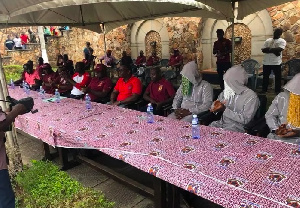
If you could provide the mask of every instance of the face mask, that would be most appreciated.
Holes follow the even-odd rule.
[[[182,76],[182,94],[185,96],[187,96],[191,94],[193,85],[186,77]]]

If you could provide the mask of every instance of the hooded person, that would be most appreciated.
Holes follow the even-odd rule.
[[[212,103],[213,99],[213,90],[210,84],[202,79],[201,74],[199,73],[197,65],[195,61],[190,61],[184,66],[181,72],[182,78],[182,83],[177,91],[173,101],[173,106],[174,112],[167,117],[186,121],[191,123],[192,119],[192,114],[199,114],[205,111],[208,111]]]
[[[247,73],[244,69],[242,65],[235,65],[226,72],[224,76],[224,85],[225,87],[222,93],[219,95],[217,100],[212,104],[211,112],[217,113],[223,111],[221,119],[210,124],[210,126],[221,128],[232,131],[239,132],[245,132],[244,126],[251,121],[254,117],[259,107],[259,99],[255,92],[248,88],[246,86],[248,79]]]
[[[299,135],[300,129],[300,89],[299,85],[300,79],[300,73],[297,73],[284,87],[284,91],[278,94],[273,101],[267,112],[265,116],[267,124],[271,132],[268,136],[268,138],[272,139],[285,141],[291,143],[296,143],[299,138],[300,134]]]

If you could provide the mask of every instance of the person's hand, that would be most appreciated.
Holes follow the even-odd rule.
[[[222,102],[218,100],[217,100],[213,102],[215,103],[214,104],[212,109],[210,109],[210,112],[216,113],[222,111],[224,111],[226,107],[225,106],[225,102],[226,101]]]
[[[281,135],[278,135],[279,137],[286,138],[294,137],[298,135],[298,132],[296,130],[289,128],[290,129],[285,129],[282,133]]]
[[[278,127],[278,128],[275,132],[276,135],[283,135],[284,133],[285,131],[286,133],[286,124],[282,124],[282,125]]]
[[[264,53],[269,53],[270,49],[271,48],[263,48],[262,51]]]
[[[282,54],[279,52],[274,52],[274,55],[279,56]]]
[[[176,109],[175,111],[175,115],[178,120],[179,118],[179,120],[191,114],[191,112],[190,111],[186,109],[180,108],[181,109]]]
[[[116,102],[112,102],[111,105],[118,106],[120,102],[118,101],[114,101]]]
[[[22,104],[18,104],[12,107],[13,112],[14,111],[17,111],[18,113],[16,114],[21,115],[27,113],[27,107],[26,109],[25,105]]]
[[[81,87],[81,91],[84,93],[87,93],[88,91],[88,87],[84,87],[82,89]]]

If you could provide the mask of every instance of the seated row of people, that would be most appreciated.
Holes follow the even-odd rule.
[[[224,76],[225,88],[216,101],[213,101],[213,90],[210,84],[202,79],[201,75],[198,70],[196,62],[192,60],[185,65],[181,73],[182,77],[182,82],[176,94],[171,83],[164,79],[159,68],[152,68],[150,73],[152,81],[147,87],[143,95],[144,100],[153,104],[155,114],[162,115],[161,107],[165,104],[172,104],[174,111],[168,117],[191,122],[192,118],[192,114],[199,114],[209,111],[215,114],[222,113],[221,119],[210,124],[210,126],[218,127],[227,130],[241,132],[245,132],[244,126],[253,119],[260,105],[258,97],[255,92],[247,87],[248,76],[242,65],[236,65],[229,69]],[[75,72],[72,77],[64,67],[60,67],[58,72],[54,72],[49,64],[44,64],[33,72],[33,67],[31,63],[27,65],[24,78],[26,82],[31,83],[33,87],[38,83],[32,84],[38,75],[37,71],[42,69],[42,85],[47,93],[53,93],[56,88],[66,97],[70,91],[70,97],[77,99],[83,98],[85,93],[89,94],[93,101],[105,103],[109,100],[111,105],[125,106],[136,102],[140,97],[142,93],[142,85],[140,80],[132,75],[130,67],[125,65],[121,66],[119,72],[120,77],[114,88],[110,78],[107,77],[107,69],[105,65],[101,64],[97,65],[95,69],[95,77],[91,78],[88,72],[85,72],[83,62],[77,62],[75,68]],[[298,130],[300,126],[300,117],[299,113],[300,99],[299,100],[300,92],[297,84],[300,80],[300,73],[285,86],[285,91],[279,94],[275,99],[266,115],[267,123],[272,131],[269,136],[276,139],[284,137],[293,137],[299,134]],[[291,124],[289,126],[285,125],[287,123]]]
[[[129,66],[132,64],[136,64],[135,65],[139,67],[144,66],[156,66],[160,64],[160,59],[157,55],[155,51],[152,52],[151,56],[149,56],[147,60],[145,55],[143,51],[141,50],[139,55],[136,60],[135,63],[133,63],[131,56],[127,55],[127,52],[125,51],[122,52],[122,57],[120,61],[120,64]],[[177,70],[178,71],[183,64],[183,58],[178,49],[174,49],[173,54],[174,55],[171,55],[169,60],[168,65],[169,66]],[[112,55],[112,51],[111,50],[107,50],[106,54],[103,56],[99,58],[99,61],[108,67],[112,67],[116,66],[119,62],[117,62],[116,58]]]

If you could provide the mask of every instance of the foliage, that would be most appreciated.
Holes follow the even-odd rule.
[[[83,187],[80,183],[71,178],[67,173],[59,170],[57,166],[50,162],[38,161],[32,161],[32,167],[26,167],[23,172],[18,173],[15,179],[16,183],[16,193],[19,204],[19,207],[33,208],[46,207],[53,208],[66,207],[83,208],[81,207],[98,208],[108,208],[113,207],[113,203],[106,200],[102,194],[92,189]]]
[[[3,66],[4,70],[4,71],[6,78],[7,83],[9,83],[12,78],[14,81],[20,79],[21,75],[23,71],[23,66],[19,65],[5,65],[7,66]]]

